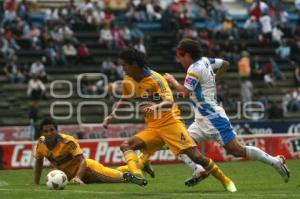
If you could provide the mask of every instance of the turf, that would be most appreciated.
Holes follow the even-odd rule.
[[[48,170],[43,172],[42,184],[38,186],[32,183],[33,175],[32,170],[28,170],[0,171],[0,199],[33,199],[37,198],[41,199],[45,198],[54,199],[83,199],[102,198],[111,199],[120,198],[124,199],[129,198],[154,198],[169,199],[178,198],[182,199],[199,198],[211,199],[211,198],[234,199],[244,198],[261,199],[268,199],[285,198],[289,199],[300,198],[300,172],[299,170],[300,160],[289,160],[288,164],[291,171],[291,178],[289,183],[285,184],[275,170],[266,165],[256,162],[249,161],[243,162],[219,163],[220,166],[226,174],[232,178],[238,188],[238,192],[234,193],[229,193],[225,192],[221,184],[212,177],[210,177],[196,186],[192,187],[185,187],[184,180],[190,176],[191,172],[187,167],[182,164],[170,165],[164,165],[154,166],[156,173],[156,178],[152,179],[148,176],[149,184],[145,187],[141,187],[131,184],[94,184],[81,186],[72,184],[67,185],[65,190],[57,191],[47,190],[45,183],[45,176]]]

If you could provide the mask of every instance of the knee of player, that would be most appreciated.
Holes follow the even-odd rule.
[[[244,147],[237,147],[233,148],[227,149],[227,152],[235,156],[236,157],[244,157],[246,156],[246,152]]]

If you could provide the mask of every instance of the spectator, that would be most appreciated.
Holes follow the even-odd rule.
[[[67,63],[66,59],[64,55],[61,51],[58,46],[54,46],[56,45],[52,42],[50,42],[46,49],[46,53],[47,57],[50,61],[51,65],[54,66],[58,63],[56,62],[60,62],[64,65],[68,64]]]
[[[120,30],[120,35],[121,33],[122,38],[127,46],[130,44],[131,44],[132,41],[131,34],[130,30],[127,26],[123,25]]]
[[[254,60],[252,64],[251,63],[252,69],[252,75],[253,79],[263,79],[264,73],[263,75],[264,71],[263,68],[261,64],[258,56],[256,55],[254,58]]]
[[[27,91],[27,95],[33,100],[38,100],[42,97],[45,97],[46,88],[42,81],[38,79],[36,75],[33,75],[32,79],[29,81]]]
[[[297,87],[298,86],[299,88],[300,84],[300,64],[298,64],[298,65],[294,72],[295,83]]]
[[[157,21],[161,20],[162,16],[162,9],[160,5],[160,1],[158,0],[151,0],[150,4],[148,1],[146,8],[147,8],[147,14],[150,22],[151,21]]]
[[[17,9],[17,13],[18,17],[19,17],[23,20],[27,21],[28,19],[28,15],[29,11],[26,0],[23,0],[18,4]]]
[[[114,69],[114,64],[109,56],[108,58],[103,61],[102,63],[101,72],[105,74],[107,77],[109,81],[110,79],[111,77],[112,79],[112,74],[114,73],[115,67]]]
[[[248,80],[248,79],[244,77],[243,79],[242,77],[241,87],[241,91],[240,91],[242,103],[244,103],[251,102],[252,100],[252,94],[253,86],[252,82]]]
[[[47,82],[47,75],[45,70],[45,66],[43,64],[41,59],[36,60],[34,63],[32,63],[30,70],[30,75],[31,77],[35,76],[43,82]]]
[[[81,43],[77,48],[77,54],[79,63],[86,63],[90,60],[91,61],[92,59],[89,49],[86,45],[85,43]]]
[[[258,92],[258,97],[259,97],[258,101],[263,104],[265,110],[269,109],[268,108],[269,100],[267,95],[263,95],[265,94],[260,90]]]
[[[60,36],[61,34],[62,36],[64,40],[64,41],[69,42],[76,43],[77,41],[76,36],[75,38],[74,33],[66,23],[59,29]]]
[[[126,45],[121,34],[120,30],[118,26],[116,26],[112,29],[112,33],[114,44],[114,46],[117,48],[121,48],[121,49],[126,47]]]
[[[6,62],[10,59],[12,58],[15,53],[15,50],[10,46],[8,41],[4,36],[4,35],[0,33],[0,50]]]
[[[258,29],[259,27],[255,17],[253,16],[251,16],[245,23],[243,27],[246,31],[247,37],[250,38],[256,38],[258,35]]]
[[[16,37],[12,30],[9,28],[6,30],[5,37],[8,42],[10,47],[15,50],[20,50],[20,47],[17,43],[15,39]]]
[[[278,48],[277,47],[275,51],[276,53],[282,61],[283,60],[289,60],[291,52],[291,50],[290,46],[288,46],[286,41],[283,41]]]
[[[18,64],[17,63],[17,56],[13,56],[9,64],[8,64],[4,67],[4,71],[6,75],[11,83],[24,83],[25,81],[25,76],[22,72]]]
[[[264,80],[265,84],[269,87],[274,87],[275,83],[274,84],[274,79],[272,73],[266,73],[264,76]]]
[[[283,110],[286,112],[300,112],[300,89],[298,86],[298,90],[296,89],[291,89],[283,98],[282,102]]]
[[[267,13],[267,12],[269,8],[269,6],[264,2],[260,0],[255,0],[257,1],[253,3],[250,8],[249,13],[250,16],[254,16],[256,19],[258,21],[262,15],[262,13]]]
[[[274,27],[273,26],[272,33],[272,40],[278,43],[279,44],[283,43],[282,42],[282,38],[284,35],[279,25],[278,25]]]
[[[30,35],[31,33],[30,37],[31,37],[30,39],[31,45],[34,49],[39,50],[41,48],[41,44],[40,40],[41,32],[38,28],[32,25],[30,28]]]
[[[272,41],[272,30],[271,17],[266,13],[260,18],[259,19],[259,20],[261,24],[262,33],[263,37],[263,42],[267,42],[268,43]]]
[[[163,13],[161,23],[163,29],[167,31],[177,31],[178,29],[178,25],[176,15],[172,10],[172,6],[168,6],[166,10]]]
[[[243,51],[241,54],[241,58],[238,62],[238,67],[239,75],[240,77],[244,77],[248,78],[250,76],[251,72],[250,62],[249,53],[247,51]]]
[[[63,51],[64,55],[66,58],[68,63],[76,64],[74,63],[76,63],[77,53],[77,52],[74,46],[69,42],[67,43],[63,46]]]
[[[110,28],[110,25],[108,24],[106,24],[102,30],[101,29],[100,33],[99,43],[105,44],[104,45],[109,49],[113,48],[113,37],[112,32]]]

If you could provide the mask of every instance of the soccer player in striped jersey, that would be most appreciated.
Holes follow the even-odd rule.
[[[283,156],[274,157],[266,153],[260,149],[254,146],[244,146],[240,144],[236,138],[236,134],[233,129],[227,116],[223,108],[217,104],[216,95],[216,81],[220,79],[229,67],[229,63],[226,61],[221,59],[202,57],[199,42],[189,39],[183,39],[178,45],[176,53],[177,59],[184,68],[188,70],[185,78],[184,85],[180,84],[173,76],[167,73],[164,77],[167,79],[168,83],[172,86],[179,92],[183,93],[185,97],[190,97],[191,101],[194,105],[195,119],[188,129],[189,133],[196,143],[200,143],[204,140],[213,140],[217,142],[225,148],[227,152],[237,157],[243,157],[263,162],[275,168],[278,173],[282,176],[284,182],[288,182],[289,178],[289,171]],[[183,154],[179,156],[195,171],[192,177],[186,181],[186,185],[193,185],[198,183],[202,179],[198,172],[203,170],[200,165],[196,164]],[[216,74],[213,70],[217,70]]]

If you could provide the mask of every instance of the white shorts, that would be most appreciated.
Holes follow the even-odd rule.
[[[188,131],[191,136],[195,141],[195,142],[200,143],[205,140],[212,140],[217,142],[223,146],[231,142],[236,136],[236,134],[231,125],[229,120],[226,118],[219,116],[211,119],[205,118],[197,119],[189,126]]]

